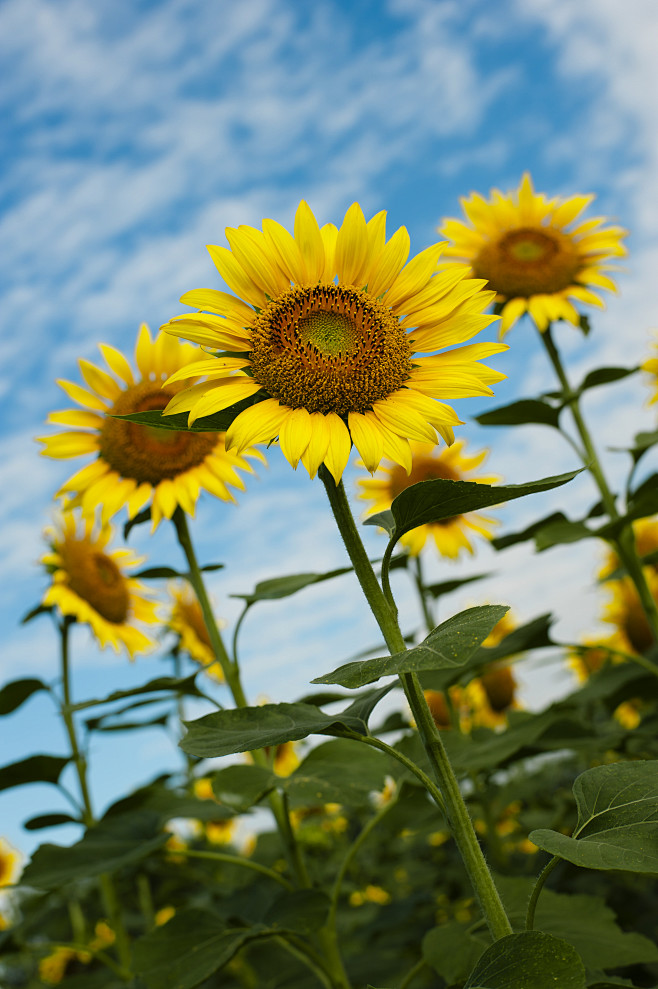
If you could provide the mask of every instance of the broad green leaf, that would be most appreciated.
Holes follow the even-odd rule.
[[[13,681],[5,685],[0,691],[0,717],[9,714],[16,710],[27,700],[34,694],[41,691],[47,691],[50,689],[41,680],[34,678],[27,678]]]
[[[43,889],[56,889],[66,883],[113,871],[142,859],[166,843],[169,835],[160,829],[160,819],[157,814],[141,813],[130,817],[106,818],[94,827],[88,830],[80,841],[68,848],[46,843],[38,848],[23,873],[22,881],[25,885]]]
[[[24,822],[23,827],[27,830],[37,830],[45,828],[58,826],[64,824],[81,824],[79,820],[67,814],[59,813],[52,813],[43,815],[36,816]]]
[[[486,949],[489,943],[488,938],[469,933],[459,922],[450,921],[430,930],[424,937],[422,943],[423,959],[450,985],[463,981]]]
[[[275,578],[258,583],[251,594],[233,594],[229,596],[244,600],[248,605],[252,605],[258,601],[279,599],[287,597],[313,584],[325,581],[352,571],[353,567],[344,567],[325,573],[305,573]]]
[[[367,734],[367,728],[362,719],[343,713],[333,715],[327,714],[312,705],[281,703],[227,710],[212,713],[195,721],[185,722],[188,732],[179,745],[185,751],[202,758],[214,757],[258,749],[304,738],[311,734],[341,734],[346,729],[362,734]]]
[[[544,887],[538,900],[534,928],[566,940],[575,948],[587,968],[602,971],[628,965],[658,961],[658,947],[647,938],[637,933],[624,931],[617,924],[614,911],[595,895],[559,893]],[[511,923],[517,929],[524,929],[528,901],[534,884],[532,879],[497,876],[495,880]]]
[[[155,428],[177,431],[204,432],[226,432],[236,416],[258,400],[258,395],[243,400],[221,411],[208,416],[198,418],[192,425],[188,427],[188,413],[181,413],[165,416],[158,410],[152,410],[124,415],[114,415],[113,418],[137,423]]]
[[[434,583],[425,586],[425,591],[430,594],[433,598],[438,599],[467,584],[492,576],[491,573],[472,575],[467,577]]]
[[[633,448],[627,449],[636,465],[643,455],[652,447],[658,443],[658,430],[648,432],[641,432],[635,435]]]
[[[108,703],[125,698],[149,693],[164,692],[175,694],[183,694],[191,696],[203,696],[202,692],[196,686],[195,681],[196,673],[184,678],[168,677],[159,677],[139,687],[125,690],[115,691],[104,698],[93,699],[72,705],[71,710],[76,711],[84,710],[90,707]]]
[[[648,478],[633,492],[628,501],[626,516],[629,519],[637,519],[646,517],[655,514],[658,510],[658,474],[653,474]]]
[[[372,792],[383,789],[386,775],[391,772],[391,760],[380,752],[364,745],[357,746],[355,740],[335,739],[313,748],[300,765],[288,778],[278,781],[288,793],[292,806],[306,806],[325,803],[344,803],[348,806],[364,802]]]
[[[303,889],[289,893],[285,893],[272,904],[263,917],[263,922],[272,929],[289,930],[302,934],[311,934],[318,930],[325,924],[330,906],[329,897],[323,891],[310,889]]]
[[[533,832],[529,836],[532,842],[547,851],[579,866],[601,870],[616,869],[633,872],[658,874],[658,761],[629,762],[598,766],[583,773],[576,779],[573,790],[578,808],[578,821],[572,838],[544,828]]]
[[[581,521],[571,521],[566,519],[562,521],[557,521],[541,527],[534,535],[536,550],[541,551],[556,545],[567,544],[597,537],[596,533],[591,530]]]
[[[484,952],[464,985],[464,989],[586,989],[585,969],[581,960],[573,947],[565,941],[539,931],[527,931],[500,938]]]
[[[60,757],[45,754],[32,756],[0,768],[0,791],[25,784],[39,782],[45,782],[56,784],[63,769],[70,761],[70,757]]]
[[[390,509],[387,509],[369,516],[363,521],[363,525],[376,525],[385,530],[391,539],[395,535],[396,523],[393,513]]]
[[[240,813],[244,812],[264,798],[276,785],[278,781],[277,776],[265,768],[253,765],[233,765],[218,771],[212,778],[213,791],[218,800]]]
[[[505,406],[494,409],[475,417],[476,422],[484,426],[508,426],[528,424],[545,424],[559,429],[559,418],[561,409],[555,407],[544,401],[535,399],[522,399]]]
[[[442,623],[419,645],[408,650],[390,656],[349,663],[326,675],[315,679],[313,683],[337,683],[345,687],[359,687],[385,676],[418,671],[460,667],[466,662],[509,609],[500,605],[487,605],[466,610]]]
[[[495,549],[501,550],[513,545],[534,539],[537,533],[544,527],[569,521],[563,513],[559,511],[548,516],[533,523],[519,532],[507,534],[494,538],[491,542]]]
[[[204,821],[226,819],[233,816],[233,811],[227,807],[221,807],[212,800],[199,799],[181,791],[175,791],[157,781],[151,785],[140,788],[115,803],[107,810],[104,820],[109,821],[114,818],[125,817],[134,812],[147,813],[157,816],[161,826],[173,818],[190,818]]]
[[[393,682],[382,688],[368,691],[363,694],[357,696],[350,705],[346,708],[344,713],[358,718],[367,724],[374,709],[381,699],[382,699],[397,685]]]
[[[640,370],[639,366],[629,368],[618,366],[612,366],[608,367],[602,367],[589,372],[576,390],[578,395],[589,389],[621,380],[635,373]]]
[[[422,481],[403,490],[392,502],[391,509],[396,525],[394,540],[398,540],[404,534],[423,524],[440,521],[454,516],[506,502],[528,495],[544,492],[566,484],[582,471],[578,470],[524,484],[508,485],[491,485],[470,481],[439,479]]]
[[[226,928],[220,918],[206,910],[192,908],[178,912],[168,923],[136,941],[133,947],[133,962],[135,971],[143,980],[148,989],[192,989],[228,963],[241,947],[251,941],[277,933],[261,925],[248,928]]]

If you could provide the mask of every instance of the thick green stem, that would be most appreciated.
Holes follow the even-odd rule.
[[[415,673],[404,673],[400,677],[434,774],[444,799],[449,824],[493,937],[497,939],[512,933],[512,929],[482,852],[462,794],[417,677]],[[326,468],[322,467],[319,473],[322,479],[343,541],[364,593],[381,630],[391,654],[405,651],[406,646],[396,618],[382,592],[362,543],[349,507],[342,482],[337,486]]]
[[[637,551],[632,527],[629,522],[623,522],[617,509],[615,497],[608,484],[593,441],[580,409],[579,394],[572,389],[549,327],[540,336],[545,347],[547,354],[562,388],[565,401],[569,407],[584,450],[584,464],[591,474],[598,488],[605,509],[611,521],[621,523],[619,533],[608,540],[615,550],[636,588],[640,601],[653,634],[654,642],[658,643],[658,606],[647,583]]]
[[[71,752],[79,783],[83,808],[83,822],[88,829],[96,823],[93,812],[87,780],[87,764],[78,742],[71,700],[69,650],[69,630],[72,623],[71,619],[65,617],[60,626],[61,640],[62,716],[68,736]],[[123,922],[121,910],[113,880],[109,874],[103,873],[99,878],[101,892],[108,919],[116,938],[116,950],[122,969],[129,973],[131,962],[131,953],[129,941]]]

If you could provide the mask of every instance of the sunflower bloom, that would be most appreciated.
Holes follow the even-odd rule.
[[[166,625],[179,637],[179,648],[188,653],[191,659],[200,664],[207,675],[218,681],[223,682],[224,678],[221,665],[216,659],[201,608],[196,597],[187,586],[172,586],[170,590],[172,605]],[[222,627],[223,623],[219,621],[218,626]]]
[[[304,201],[297,210],[293,236],[279,223],[265,218],[262,230],[245,226],[225,231],[231,249],[210,245],[209,250],[222,278],[236,295],[204,288],[189,292],[180,300],[203,311],[176,316],[163,329],[223,353],[171,375],[168,386],[202,374],[208,379],[177,394],[168,404],[166,414],[189,412],[189,423],[250,398],[253,403],[236,416],[226,435],[226,447],[241,452],[255,443],[279,440],[282,453],[295,469],[300,460],[312,478],[323,462],[338,484],[354,444],[371,473],[385,457],[411,470],[409,439],[437,443],[437,432],[449,445],[453,440],[453,426],[461,421],[443,399],[492,394],[490,386],[505,376],[477,362],[501,351],[501,345],[481,343],[435,352],[471,339],[495,318],[481,313],[495,296],[458,266],[439,274],[435,270],[443,245],[429,247],[406,264],[411,244],[405,227],[386,240],[384,211],[367,222],[358,204],[351,205],[339,230],[330,223],[321,228]]]
[[[131,658],[154,647],[155,642],[136,627],[135,623],[156,624],[155,604],[143,596],[145,589],[139,581],[129,577],[125,570],[145,561],[129,549],[107,550],[113,532],[108,525],[95,530],[93,520],[85,519],[80,526],[72,513],[68,512],[45,533],[50,549],[40,560],[51,575],[52,582],[42,598],[42,605],[55,607],[60,613],[90,627],[101,648],[110,645],[117,653],[123,646]]]
[[[496,302],[502,305],[501,339],[524,313],[528,312],[540,331],[545,331],[551,321],[563,319],[579,326],[580,318],[576,304],[586,304],[603,308],[603,303],[594,289],[616,290],[615,282],[604,272],[611,270],[606,263],[610,258],[623,257],[627,252],[622,240],[628,232],[617,226],[604,226],[605,218],[577,219],[595,197],[591,195],[549,199],[542,193],[535,193],[530,175],[525,173],[518,189],[506,195],[493,188],[489,201],[475,193],[461,201],[467,222],[455,219],[444,219],[440,232],[452,241],[444,255],[466,261],[470,275],[487,281],[496,294]]]
[[[654,638],[635,586],[629,576],[616,580],[610,580],[605,585],[611,595],[604,612],[603,620],[615,626],[619,637],[620,647],[625,652],[646,654],[654,646]],[[655,600],[658,600],[658,573],[647,567],[644,570],[649,588]]]
[[[389,467],[381,467],[377,477],[359,479],[357,483],[360,489],[359,498],[371,502],[366,514],[372,514],[389,508],[393,500],[407,487],[418,482],[437,479],[468,480],[491,484],[499,480],[497,476],[491,475],[471,476],[489,455],[487,449],[471,455],[465,453],[465,441],[459,440],[450,447],[439,450],[431,444],[411,442],[412,464],[410,472],[395,464]],[[457,559],[462,552],[475,553],[471,539],[473,534],[491,540],[497,521],[481,514],[473,512],[422,525],[406,534],[400,540],[412,556],[420,554],[429,536],[433,537],[437,550],[441,556]]]
[[[14,884],[21,870],[21,854],[5,839],[0,836],[0,888]]]
[[[126,505],[130,519],[150,503],[154,530],[163,517],[170,519],[178,505],[192,517],[202,488],[223,500],[235,501],[229,486],[243,490],[245,485],[237,470],[253,470],[244,457],[226,451],[223,434],[180,432],[143,426],[109,417],[164,408],[182,387],[170,384],[163,388],[163,381],[182,367],[188,368],[204,356],[196,347],[178,342],[164,333],[153,342],[148,326],[141,324],[135,349],[136,375],[123,353],[103,343],[98,346],[110,372],[82,359],[78,363],[87,388],[64,380],[57,381],[67,395],[82,408],[51,412],[47,422],[73,427],[57,434],[38,438],[44,446],[41,454],[59,459],[95,454],[95,459],[72,476],[57,492],[57,496],[73,496],[67,507],[81,506],[83,515],[92,516],[100,505],[103,525]],[[245,450],[245,455],[264,459],[259,451]]]

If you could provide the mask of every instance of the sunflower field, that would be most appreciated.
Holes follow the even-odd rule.
[[[57,797],[24,825],[30,831],[75,827],[73,842],[39,844],[29,860],[0,838],[0,983],[4,989],[429,989],[655,989],[658,981],[658,477],[646,468],[658,438],[649,410],[618,454],[627,467],[622,484],[605,475],[596,428],[582,408],[585,394],[636,374],[650,405],[658,399],[658,357],[630,353],[627,366],[603,366],[579,378],[562,356],[568,335],[595,332],[592,308],[602,306],[625,248],[626,230],[588,212],[593,197],[549,198],[524,174],[517,189],[462,199],[463,217],[443,219],[437,243],[414,254],[406,227],[387,233],[384,211],[367,219],[356,202],[339,223],[320,224],[306,202],[299,203],[292,232],[273,219],[226,230],[226,244],[208,247],[223,288],[193,288],[180,299],[185,308],[154,334],[142,323],[132,356],[101,342],[99,364],[80,359],[78,372],[58,382],[72,407],[52,411],[40,452],[76,467],[54,496],[58,512],[44,532],[43,597],[22,620],[49,624],[60,660],[48,678],[17,678],[0,687],[0,716],[8,718],[45,692],[61,720],[61,746],[0,767],[0,790],[45,783]],[[304,535],[308,570],[255,581],[229,627],[208,590],[207,536],[193,520],[198,499],[215,500],[218,527],[247,484],[280,456],[326,491],[325,514],[341,535],[345,559],[334,569],[314,551],[313,532]],[[316,600],[338,580],[352,580],[352,593],[372,615],[377,641],[356,655],[338,654],[332,670],[317,664],[311,609],[304,648],[310,680],[304,694],[276,702],[247,694],[240,649],[244,623],[259,629],[264,653],[269,649],[266,609],[304,609],[304,592],[316,585]],[[553,546],[577,554],[586,540],[600,544],[600,567],[592,577],[608,634],[563,641],[555,635],[551,583],[530,619],[517,621],[514,601],[478,600],[478,576],[454,567],[486,543],[501,554],[522,543],[534,544],[538,569]],[[536,424],[568,443],[573,469],[505,481],[496,468],[496,448],[475,449],[458,405],[468,397],[480,400],[479,426],[512,430]],[[95,796],[94,738],[130,732],[137,766],[141,734],[156,725],[173,735],[167,772],[132,786],[101,811]],[[161,650],[162,675],[100,697],[81,696],[76,677],[77,626],[132,661]],[[545,360],[542,389],[501,406],[493,397],[519,334],[534,334]],[[570,505],[570,485],[590,485],[590,506],[579,516],[560,510],[515,527],[515,504],[554,490]],[[148,528],[168,531],[179,556],[156,563],[133,550],[129,540]],[[545,703],[532,681],[549,655],[570,680],[559,698]],[[468,583],[473,604],[460,612],[451,597]],[[362,532],[379,534],[378,555],[365,548]],[[348,462],[360,472],[356,489],[343,482]],[[416,597],[413,614],[400,604],[402,586]],[[441,581],[427,575],[442,560]]]

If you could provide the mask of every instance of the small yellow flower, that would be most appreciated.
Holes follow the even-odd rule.
[[[89,625],[101,648],[110,645],[117,653],[122,645],[131,657],[154,647],[155,642],[135,626],[135,622],[151,624],[157,622],[154,603],[143,596],[145,589],[141,583],[128,575],[125,570],[142,563],[144,559],[128,549],[107,550],[113,531],[108,525],[97,530],[90,518],[80,524],[72,512],[66,512],[44,533],[51,549],[40,559],[51,575],[52,582],[42,598],[43,605],[56,607],[62,615],[74,618],[78,622]]]
[[[203,667],[203,671],[212,678],[220,682],[224,680],[221,664],[216,660],[208,631],[199,602],[188,586],[183,584],[179,586],[173,585],[169,588],[172,604],[166,624],[172,631],[178,635],[180,648]],[[222,627],[225,623],[219,621],[217,626]]]
[[[98,345],[111,373],[85,360],[79,360],[80,369],[88,389],[64,380],[58,382],[67,395],[83,408],[52,412],[48,422],[74,428],[38,439],[44,446],[43,455],[61,459],[94,454],[95,459],[72,476],[58,491],[57,496],[74,496],[68,506],[81,505],[84,516],[93,516],[100,505],[102,522],[106,522],[126,505],[130,519],[150,502],[154,530],[163,517],[170,519],[178,505],[192,517],[202,488],[223,500],[235,501],[229,486],[244,490],[244,483],[236,469],[251,471],[251,465],[241,456],[227,452],[222,433],[179,432],[122,421],[110,416],[163,409],[180,389],[180,385],[164,384],[165,379],[181,368],[199,362],[205,355],[195,347],[181,343],[162,333],[153,343],[147,324],[141,324],[135,351],[137,376],[122,352],[104,344]],[[244,455],[264,459],[260,452],[245,448]]]
[[[658,356],[651,357],[642,363],[641,368],[650,375],[650,379],[649,384],[653,391],[648,403],[650,405],[658,402]],[[658,351],[658,338],[651,345],[653,350]]]
[[[471,455],[465,455],[465,442],[461,440],[441,450],[432,444],[412,442],[410,446],[413,456],[412,467],[409,473],[401,466],[380,467],[376,477],[359,479],[360,499],[372,502],[366,514],[372,514],[389,508],[393,500],[406,488],[421,481],[438,479],[467,480],[490,484],[500,480],[496,475],[471,476],[489,455],[487,449]],[[472,555],[475,550],[470,538],[473,533],[486,539],[492,538],[497,521],[481,514],[474,512],[423,525],[405,534],[400,541],[412,556],[419,555],[429,537],[433,538],[440,556],[457,559],[463,551]]]
[[[4,838],[0,837],[0,887],[13,885],[16,881],[21,871],[21,863],[22,857],[20,852],[16,849]]]
[[[175,907],[168,905],[158,910],[155,914],[154,920],[156,926],[164,926],[176,913]]]
[[[211,844],[222,845],[232,844],[235,836],[236,828],[235,818],[226,818],[213,821],[208,821],[204,823],[205,834],[208,840]]]
[[[624,256],[627,252],[622,240],[628,233],[620,226],[603,226],[605,217],[574,221],[593,199],[593,195],[548,199],[544,193],[535,193],[530,175],[525,173],[518,189],[505,195],[494,188],[488,201],[476,193],[460,201],[468,222],[455,219],[444,219],[439,231],[453,242],[444,255],[466,261],[468,275],[486,280],[502,307],[501,338],[526,311],[541,331],[545,331],[551,321],[562,319],[578,325],[581,317],[573,302],[603,307],[603,302],[592,288],[616,291],[615,282],[604,273],[611,268],[605,263],[611,258]]]
[[[78,953],[73,949],[65,947],[58,947],[51,953],[39,961],[39,976],[42,982],[48,983],[54,985],[61,982],[65,974],[67,968],[70,962],[78,957]]]
[[[385,905],[391,901],[391,895],[385,890],[382,887],[370,884],[362,891],[353,891],[348,899],[351,906],[359,906],[367,902],[371,902],[381,905]]]
[[[297,754],[296,747],[293,742],[287,742],[276,746],[274,753],[273,766],[274,771],[278,776],[285,777],[289,776],[297,769],[300,764],[300,760]]]
[[[209,252],[224,281],[236,295],[204,288],[189,292],[180,301],[202,311],[173,318],[164,329],[222,353],[171,375],[166,386],[205,374],[207,378],[173,397],[165,413],[189,412],[189,423],[251,397],[253,403],[236,417],[226,435],[226,446],[239,452],[257,443],[278,439],[284,456],[295,469],[300,460],[312,478],[323,462],[338,484],[354,443],[369,471],[374,471],[383,457],[411,470],[410,438],[436,444],[438,433],[449,445],[458,417],[443,400],[492,393],[490,386],[505,376],[477,362],[500,351],[500,345],[483,343],[443,350],[467,342],[495,318],[481,312],[495,297],[456,265],[441,274],[435,270],[443,245],[431,246],[407,263],[411,244],[405,227],[386,240],[384,210],[367,222],[358,203],[352,204],[338,230],[332,223],[320,228],[309,206],[303,201],[297,210],[293,236],[277,222],[265,218],[262,230],[246,226],[225,230],[230,249],[210,245]]]

